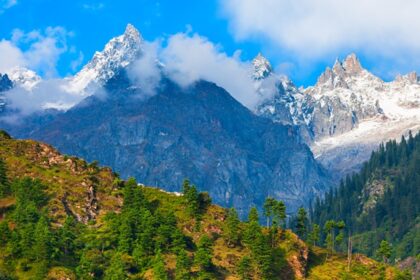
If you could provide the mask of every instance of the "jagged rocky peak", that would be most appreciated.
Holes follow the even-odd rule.
[[[269,61],[260,53],[258,53],[258,55],[252,60],[253,68],[254,66],[253,78],[257,80],[266,78],[267,77],[272,73],[272,67]]]
[[[348,55],[344,61],[341,61],[337,58],[332,69],[328,66],[326,69],[321,75],[318,79],[316,86],[326,87],[329,89],[333,89],[338,87],[347,88],[349,87],[346,81],[346,78],[359,75],[363,70],[360,62],[357,56],[353,53]]]
[[[102,85],[116,74],[118,70],[125,67],[138,58],[142,52],[143,39],[139,31],[133,26],[133,25],[128,24],[123,34],[110,40],[105,46],[102,52],[97,51],[90,62],[84,66],[82,70],[77,74],[75,76],[71,82],[71,89],[74,91],[82,91],[93,82],[95,82]]]
[[[350,53],[352,54],[348,55],[346,59],[344,60],[343,65],[344,68],[346,73],[350,75],[354,75],[359,73],[362,72],[363,69],[359,60],[355,53]]]
[[[416,84],[420,83],[420,78],[416,72],[414,71],[404,75],[403,75],[398,74],[395,80],[397,82],[407,84]]]
[[[7,72],[10,78],[14,83],[15,84],[27,90],[31,90],[33,88],[42,80],[40,76],[33,71],[24,67],[16,67]]]
[[[0,72],[0,92],[9,90],[10,89],[13,87],[13,83],[9,78],[7,74],[3,74],[3,76]]]

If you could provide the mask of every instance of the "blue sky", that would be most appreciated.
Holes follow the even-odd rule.
[[[388,0],[381,1],[373,0],[373,4],[382,3],[384,11],[376,5],[366,6],[362,0],[356,0],[353,5],[363,6],[363,9],[345,4],[334,4],[342,1],[318,0],[319,9],[313,8],[310,0],[297,0],[299,8],[285,0],[224,0],[187,0],[173,1],[169,0],[153,1],[148,0],[90,1],[77,0],[73,1],[41,0],[0,0],[0,39],[12,40],[12,31],[18,29],[27,35],[16,44],[23,51],[30,46],[29,32],[39,30],[43,37],[48,37],[47,28],[60,26],[66,30],[65,37],[66,48],[59,52],[55,62],[57,71],[54,75],[65,76],[75,72],[92,57],[94,51],[101,50],[106,42],[111,38],[122,33],[127,23],[132,23],[139,29],[145,39],[151,41],[180,32],[185,32],[190,26],[194,32],[206,37],[215,44],[219,44],[224,52],[231,56],[237,50],[241,50],[241,60],[250,60],[261,50],[278,70],[290,76],[297,85],[311,85],[327,65],[331,65],[337,57],[343,58],[347,54],[354,51],[358,54],[365,67],[387,80],[397,73],[420,69],[418,35],[413,35],[412,30],[419,30],[419,21],[410,16],[417,4],[409,4],[406,10],[402,11],[404,17],[402,21],[394,7],[399,2]],[[349,13],[364,19],[348,24],[345,17]],[[386,16],[365,20],[372,14],[380,13]],[[313,23],[305,20],[311,18]],[[343,15],[338,14],[344,10]]]

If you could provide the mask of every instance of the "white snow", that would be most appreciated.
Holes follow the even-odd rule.
[[[93,83],[103,85],[104,82],[113,77],[118,69],[125,67],[134,61],[139,56],[142,51],[143,38],[137,29],[130,24],[128,24],[124,34],[114,38],[109,41],[102,52],[96,52],[90,62],[84,66],[82,70],[73,77],[69,79],[68,90],[71,92],[84,94],[85,90]]]
[[[17,67],[13,68],[9,71],[7,73],[11,81],[12,81],[17,85],[23,87],[24,89],[29,91],[33,89],[42,79],[33,71],[23,67]]]

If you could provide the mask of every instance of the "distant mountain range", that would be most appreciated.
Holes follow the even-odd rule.
[[[245,108],[224,90],[211,82],[199,81],[187,88],[180,87],[164,75],[155,95],[149,98],[138,98],[143,90],[127,78],[127,67],[143,55],[143,40],[137,29],[128,24],[124,34],[112,39],[101,52],[96,52],[91,61],[74,77],[66,78],[66,87],[68,91],[88,97],[80,103],[66,111],[53,109],[26,117],[19,125],[2,122],[1,126],[17,137],[38,139],[54,145],[63,152],[80,156],[109,165],[125,177],[134,176],[141,182],[152,185],[163,186],[172,191],[179,190],[181,180],[187,176],[202,189],[210,192],[216,203],[226,206],[234,205],[245,214],[250,204],[262,205],[262,200],[269,195],[285,200],[291,212],[301,205],[306,205],[317,195],[322,193],[332,185],[331,177],[338,179],[347,173],[358,169],[380,142],[420,128],[420,81],[415,73],[400,77],[387,84],[363,68],[354,53],[341,62],[337,61],[332,69],[327,68],[314,87],[298,88],[286,77],[275,74],[268,60],[260,54],[253,60],[251,76],[254,82],[255,94],[261,95],[274,87],[274,92],[254,109]],[[41,79],[28,69],[20,69],[9,75],[15,85],[31,90]],[[94,95],[89,97],[91,87],[104,87],[108,93],[106,97]],[[313,154],[329,173],[315,160]]]

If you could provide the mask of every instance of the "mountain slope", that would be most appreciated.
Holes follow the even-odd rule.
[[[418,201],[420,188],[420,134],[414,137],[410,135],[408,139],[403,138],[399,145],[394,141],[388,142],[371,155],[371,159],[365,164],[359,173],[347,178],[338,189],[327,194],[324,201],[315,203],[313,218],[315,222],[321,224],[330,219],[339,220],[344,220],[353,236],[353,246],[357,251],[374,256],[381,240],[387,240],[392,243],[394,250],[391,258],[405,258],[409,256],[417,256],[420,252],[420,209]]]
[[[362,67],[359,60],[355,54],[351,54],[343,61],[337,60],[332,68],[328,68],[320,76],[316,85],[305,89],[298,89],[290,83],[280,88],[272,98],[263,102],[255,112],[276,122],[291,122],[299,127],[303,139],[307,142],[317,159],[333,174],[338,178],[360,169],[361,163],[368,159],[371,151],[381,142],[397,138],[411,130],[415,132],[420,129],[420,80],[414,72],[404,76],[398,76],[393,82],[384,82]]]
[[[199,185],[202,190],[208,191],[217,203],[226,206],[234,205],[243,215],[251,203],[261,207],[265,197],[269,195],[283,199],[291,212],[301,205],[307,205],[311,198],[323,192],[329,185],[329,179],[315,161],[306,145],[299,142],[293,127],[275,124],[268,120],[256,116],[230,96],[227,92],[213,84],[202,81],[186,89],[181,88],[168,80],[163,81],[155,96],[144,99],[140,90],[131,87],[129,81],[123,72],[108,83],[107,88],[108,94],[107,98],[91,97],[78,106],[58,116],[52,121],[37,129],[19,136],[37,139],[53,144],[65,153],[82,156],[90,160],[97,160],[114,168],[124,177],[135,176],[137,180],[148,185],[162,186],[171,191],[180,191],[180,181],[188,177]]]
[[[102,52],[96,52],[91,60],[73,77],[69,79],[69,90],[79,94],[91,86],[102,86],[122,68],[126,67],[140,56],[142,52],[143,39],[137,29],[133,25],[128,24],[125,30],[124,34],[114,38],[107,43]]]
[[[190,213],[189,196],[179,196],[156,189],[137,185],[134,180],[122,181],[117,179],[108,168],[98,168],[93,164],[87,165],[83,160],[75,158],[67,159],[48,145],[28,140],[12,140],[6,133],[0,132],[0,187],[7,192],[0,195],[0,278],[5,279],[128,279],[231,279],[241,279],[245,275],[253,279],[335,279],[345,277],[352,279],[378,279],[378,275],[384,275],[383,279],[403,279],[395,268],[383,265],[360,255],[354,257],[351,271],[346,271],[346,258],[338,254],[325,258],[326,251],[320,248],[311,250],[289,230],[270,230],[271,234],[253,221],[242,223],[234,219],[232,212],[201,200],[199,214]],[[86,189],[76,187],[87,174],[95,184],[96,200],[101,214],[86,220],[77,220],[67,209],[77,209],[86,202]],[[237,243],[229,245],[228,241],[232,227],[236,229],[234,233],[243,233]],[[251,233],[256,237],[251,245],[244,237]],[[65,202],[62,198],[63,189],[72,192]]]

